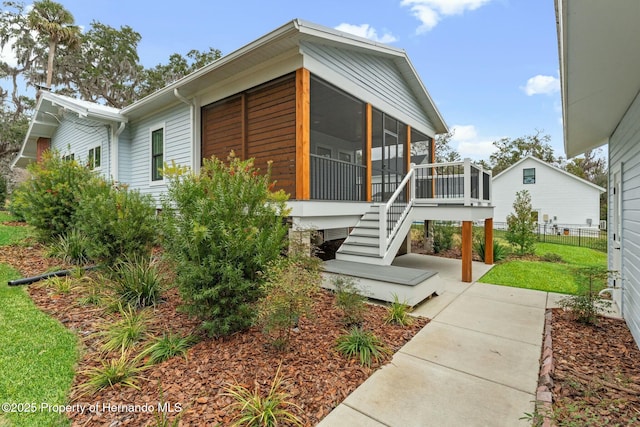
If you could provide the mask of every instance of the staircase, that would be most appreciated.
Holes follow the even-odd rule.
[[[337,260],[379,265],[390,265],[410,229],[413,219],[412,215],[413,201],[415,197],[415,182],[413,169],[405,177],[387,203],[373,204],[361,218],[342,245],[335,254]]]

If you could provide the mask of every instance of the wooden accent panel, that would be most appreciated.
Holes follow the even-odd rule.
[[[233,97],[211,104],[202,108],[202,133],[201,152],[202,158],[208,158],[215,156],[225,161],[232,149],[238,156],[243,156],[243,149],[242,96],[233,96]]]
[[[435,138],[432,138],[431,144],[430,163],[433,163],[432,164],[436,162],[436,149]],[[436,190],[435,186],[436,180],[432,178],[432,191],[433,197],[436,197]],[[435,168],[432,168],[432,176],[435,176]]]
[[[295,199],[297,194],[296,185],[296,83],[292,74],[291,76],[260,87],[246,93],[246,158],[254,158],[256,166],[266,171],[268,162],[272,161],[272,179],[277,181],[275,189],[282,189],[291,195],[291,199]]]
[[[472,233],[472,221],[463,221],[462,226],[462,282],[470,283],[472,280],[472,242],[473,238]]]
[[[409,172],[411,168],[411,133],[412,129],[410,125],[406,125],[407,127],[407,137],[405,143],[405,148],[404,146],[405,151],[406,167],[407,172]]]
[[[44,152],[50,149],[51,145],[51,139],[49,138],[39,137],[36,143],[36,161],[39,162],[42,160],[42,156]]]
[[[301,200],[310,200],[310,74],[308,70],[301,68],[296,71],[296,114],[295,118],[296,122],[296,143],[295,147],[296,157],[296,199]]]
[[[487,218],[484,222],[485,246],[485,264],[491,265],[494,264],[493,251],[493,218]]]
[[[368,103],[366,105],[366,138],[365,142],[366,174],[365,182],[366,194],[366,201],[372,201],[372,131],[372,105]]]

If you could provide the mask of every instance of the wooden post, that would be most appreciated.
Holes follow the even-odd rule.
[[[368,103],[366,106],[366,131],[365,152],[366,166],[365,189],[365,195],[368,202],[372,201],[372,132],[372,105]]]
[[[462,282],[471,283],[472,281],[472,221],[463,221],[462,226]]]
[[[485,245],[485,264],[491,265],[494,264],[493,251],[493,218],[487,218],[484,223]]]
[[[295,200],[310,200],[310,74],[307,69],[301,68],[296,71],[296,191]]]

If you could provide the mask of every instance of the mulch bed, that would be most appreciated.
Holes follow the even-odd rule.
[[[554,420],[557,425],[604,426],[623,426],[640,425],[640,352],[627,326],[623,320],[602,317],[597,327],[574,322],[563,309],[554,309],[552,320],[553,353],[555,369],[552,374],[553,382],[553,406]]]
[[[70,404],[96,405],[99,411],[69,414],[74,426],[125,426],[156,425],[158,403],[181,411],[170,414],[170,419],[180,419],[180,426],[230,425],[235,415],[229,409],[232,399],[224,394],[229,384],[240,384],[252,390],[257,386],[264,394],[268,391],[279,366],[291,401],[299,407],[291,409],[307,426],[315,425],[382,365],[390,361],[391,355],[368,368],[362,366],[355,360],[347,360],[334,349],[335,339],[345,331],[340,314],[334,306],[333,293],[322,290],[315,305],[313,317],[301,319],[286,353],[276,351],[257,327],[222,340],[201,336],[202,340],[188,351],[187,358],[174,358],[145,370],[137,383],[139,390],[119,385],[91,395],[82,395],[77,387],[88,379],[85,371],[116,355],[101,353],[99,339],[95,336],[101,325],[116,320],[117,316],[95,306],[84,306],[79,303],[80,291],[58,294],[51,288],[31,285],[28,289],[31,297],[38,306],[78,335],[83,344]],[[176,309],[182,303],[178,292],[173,288],[164,294],[164,301],[154,309],[150,329],[156,336],[170,330],[182,334],[197,333],[198,322]],[[429,319],[419,318],[409,327],[384,324],[385,307],[370,305],[363,326],[373,331],[394,352],[407,342],[427,323]],[[13,265],[26,276],[38,274],[60,264],[59,260],[44,258],[42,247],[3,247],[0,261]],[[147,404],[157,410],[150,414]]]

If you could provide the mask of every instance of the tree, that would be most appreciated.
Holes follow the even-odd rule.
[[[461,160],[461,157],[457,150],[450,146],[451,140],[455,133],[455,131],[453,130],[448,133],[444,134],[440,134],[436,136],[435,149],[436,153],[436,162],[442,163],[443,162],[456,162]]]
[[[513,139],[509,138],[503,138],[493,143],[497,150],[490,157],[490,162],[494,177],[506,169],[520,160],[530,155],[550,164],[557,164],[560,160],[554,156],[553,148],[548,143],[551,137],[538,131],[533,135],[529,135]]]
[[[564,167],[566,171],[606,189],[608,185],[608,172],[607,161],[604,157],[601,149],[587,151],[582,157],[576,157],[570,160]],[[608,195],[606,191],[600,195],[600,219],[607,219]]]
[[[30,30],[37,32],[37,38],[41,39],[47,42],[48,46],[48,53],[46,79],[46,87],[51,89],[53,81],[53,67],[56,50],[59,45],[64,45],[71,48],[79,46],[80,40],[80,28],[74,25],[74,16],[60,4],[49,0],[41,0],[34,3],[32,9],[29,13],[27,18]]]
[[[527,190],[523,190],[516,193],[516,198],[513,204],[514,212],[507,216],[507,227],[506,240],[517,248],[517,252],[521,255],[527,254],[533,252],[536,239],[535,232],[536,222],[534,218],[533,213],[530,194]]]

